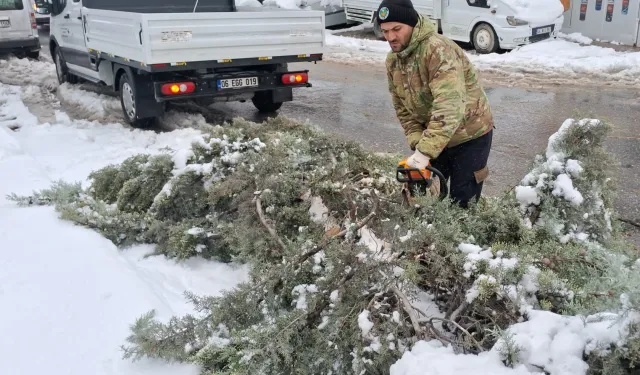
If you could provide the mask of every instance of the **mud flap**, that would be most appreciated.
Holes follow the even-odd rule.
[[[273,98],[273,102],[278,103],[293,101],[293,92],[292,88],[288,87],[283,87],[285,88],[277,88],[272,91]]]

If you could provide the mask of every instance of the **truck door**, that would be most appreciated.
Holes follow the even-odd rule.
[[[470,39],[469,30],[474,19],[485,13],[490,14],[489,0],[443,0],[443,9],[442,24],[443,34],[455,40],[468,42]]]
[[[61,30],[63,42],[62,44],[64,57],[68,65],[74,65],[86,68],[90,68],[89,55],[85,42],[84,29],[84,21],[82,15],[82,0],[68,0],[63,12],[58,17],[62,19],[61,26]]]
[[[32,36],[32,27],[30,17],[31,10],[29,7],[31,3],[27,0],[0,0],[0,39],[8,39],[17,40],[26,39]]]

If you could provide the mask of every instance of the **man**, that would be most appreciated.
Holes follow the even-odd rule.
[[[377,21],[392,50],[387,57],[386,63],[389,88],[397,116],[403,128],[410,147],[415,153],[406,161],[412,168],[425,168],[428,164],[441,171],[450,184],[450,195],[453,201],[466,208],[473,197],[477,201],[481,195],[483,184],[489,173],[487,164],[492,142],[493,119],[487,97],[479,84],[476,71],[461,48],[452,41],[439,34],[430,20],[418,14],[409,0],[382,0],[377,13]]]

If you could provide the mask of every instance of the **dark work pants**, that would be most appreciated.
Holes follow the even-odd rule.
[[[492,143],[493,129],[490,132],[476,139],[472,140],[451,148],[447,148],[435,159],[431,159],[431,165],[442,173],[446,179],[450,181],[450,196],[452,200],[463,208],[467,208],[469,201],[473,198],[479,200],[482,190],[484,181],[488,175],[488,167],[487,163]]]

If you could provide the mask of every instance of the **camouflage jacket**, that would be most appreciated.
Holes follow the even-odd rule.
[[[406,49],[397,53],[391,52],[387,57],[386,63],[389,87],[396,112],[412,150],[416,149],[431,158],[436,158],[445,147],[452,147],[487,134],[493,127],[493,118],[486,94],[479,84],[476,71],[462,49],[452,41],[439,34],[431,21],[422,16],[415,28],[410,42]]]

